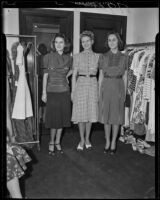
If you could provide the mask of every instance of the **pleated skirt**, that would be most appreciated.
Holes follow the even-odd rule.
[[[47,95],[46,111],[45,126],[47,128],[52,128],[57,129],[65,127],[70,127],[71,125],[71,99],[70,92],[68,91],[64,92],[48,92]]]

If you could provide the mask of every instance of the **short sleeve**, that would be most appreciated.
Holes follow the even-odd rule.
[[[75,68],[78,68],[78,55],[73,55],[72,67],[73,71]]]
[[[43,69],[44,67],[43,73],[48,73],[48,69],[49,59],[49,55],[48,54],[44,56],[43,61]]]
[[[103,67],[103,54],[101,54],[99,55],[98,64],[98,68],[101,70]]]

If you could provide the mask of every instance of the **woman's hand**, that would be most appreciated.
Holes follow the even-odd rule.
[[[47,95],[45,91],[42,95],[42,100],[45,104],[47,101]]]

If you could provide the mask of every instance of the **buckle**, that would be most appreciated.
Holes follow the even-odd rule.
[[[88,74],[85,76],[88,78],[91,76]]]

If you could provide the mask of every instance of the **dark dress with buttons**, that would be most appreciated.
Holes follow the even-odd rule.
[[[45,67],[44,73],[48,73],[47,86],[47,97],[46,110],[45,127],[48,128],[53,128],[57,129],[65,127],[69,127],[71,124],[71,103],[70,90],[66,77],[67,74],[72,65],[72,57],[69,55],[63,54],[61,55],[57,52],[52,52],[44,56],[44,69]]]
[[[110,51],[106,53],[101,55],[99,61],[99,68],[102,69],[104,77],[102,81],[101,88],[100,88],[99,109],[99,122],[103,123],[104,124],[112,124],[117,125],[124,124],[124,112],[125,92],[124,82],[122,78],[124,74],[128,64],[128,57],[119,51],[115,54]]]

